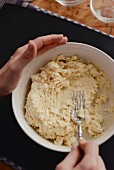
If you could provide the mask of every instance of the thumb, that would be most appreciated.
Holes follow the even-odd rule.
[[[19,57],[16,59],[15,64],[16,65],[18,66],[16,67],[20,70],[21,70],[29,63],[33,60],[34,57],[35,59],[37,52],[37,51],[35,43],[31,40],[30,39],[29,43],[28,43],[26,48],[22,54],[20,53]]]
[[[26,60],[30,61],[35,57],[37,53],[37,49],[35,44],[34,41],[30,40],[28,44],[28,46],[22,55],[21,59],[22,58]]]
[[[56,170],[58,170],[64,168],[66,170],[68,170],[73,169],[73,168],[76,164],[78,161],[80,157],[80,152],[78,147],[76,146],[72,146],[71,152],[67,155],[63,161],[57,165]]]

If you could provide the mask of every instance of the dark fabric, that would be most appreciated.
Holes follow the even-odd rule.
[[[0,9],[5,5],[3,4],[9,3],[13,4],[20,5],[22,4],[22,0],[0,0]]]
[[[114,39],[84,27],[50,15],[42,12],[33,11],[26,8],[19,7],[11,5],[5,5],[0,12],[0,68],[7,62],[10,57],[18,47],[28,42],[29,39],[32,39],[38,36],[54,33],[62,33],[68,37],[69,41],[86,43],[94,46],[102,50],[108,54],[113,58],[114,52]],[[11,102],[11,95],[0,98],[0,155],[6,157],[28,170],[53,170],[56,164],[62,160],[66,155],[68,153],[61,153],[49,150],[37,144],[28,137],[22,130],[17,123],[13,113]],[[114,135],[112,138],[100,146],[100,152],[106,164],[108,170],[114,170]]]

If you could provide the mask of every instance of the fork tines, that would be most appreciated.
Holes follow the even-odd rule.
[[[80,111],[85,108],[85,100],[84,91],[83,90],[81,91],[74,91],[73,89],[73,95],[72,100],[74,107],[72,110],[72,117],[74,121],[79,121],[80,118],[84,118],[78,115],[79,111]]]

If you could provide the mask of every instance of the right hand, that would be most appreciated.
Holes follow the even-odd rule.
[[[93,142],[82,140],[81,142],[80,140],[78,147],[77,146],[73,146],[71,150],[71,151],[62,162],[57,165],[55,170],[106,170],[104,163],[102,159],[99,155],[99,152],[98,145]],[[82,150],[84,154],[84,157],[80,160],[82,161],[79,161],[81,156],[80,150]]]

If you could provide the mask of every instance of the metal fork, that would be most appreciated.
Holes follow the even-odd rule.
[[[72,110],[72,118],[75,123],[77,123],[78,135],[77,139],[78,141],[82,139],[83,139],[82,134],[83,133],[82,130],[82,123],[85,118],[82,116],[80,116],[79,112],[82,111],[84,111],[85,105],[85,98],[84,91],[73,91],[73,95],[72,99],[73,105],[74,106]]]

